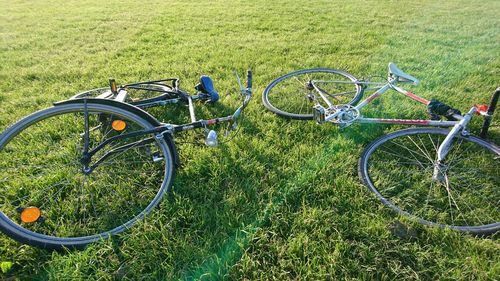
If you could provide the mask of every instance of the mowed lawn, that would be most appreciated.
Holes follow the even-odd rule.
[[[178,170],[173,190],[145,220],[118,237],[93,244],[81,251],[51,252],[20,244],[0,233],[0,279],[11,280],[186,280],[345,280],[349,279],[416,280],[494,280],[500,277],[500,244],[497,237],[475,237],[446,230],[424,227],[399,217],[385,207],[361,183],[357,174],[357,161],[364,147],[375,138],[398,128],[387,126],[354,125],[342,130],[330,124],[320,126],[312,122],[284,120],[265,110],[261,100],[262,90],[276,77],[300,68],[327,67],[346,70],[359,78],[384,77],[390,61],[422,81],[420,86],[407,88],[426,98],[437,98],[466,112],[471,104],[487,102],[491,94],[500,84],[500,1],[129,1],[0,1],[0,131],[22,117],[83,90],[105,86],[110,76],[121,83],[180,76],[183,89],[192,90],[200,74],[209,74],[222,96],[219,105],[199,107],[199,118],[227,115],[238,105],[234,68],[242,74],[250,67],[254,72],[254,94],[238,136],[214,149],[192,143],[201,142],[202,134],[179,134],[176,139],[183,164]],[[364,113],[369,116],[427,117],[422,107],[400,96],[387,95]],[[163,122],[183,123],[189,120],[188,112],[176,109],[173,117],[166,108],[152,112]],[[494,126],[491,137],[498,143],[500,131]],[[400,221],[407,227],[406,231],[393,231]],[[471,130],[477,133],[480,123],[474,122]]]

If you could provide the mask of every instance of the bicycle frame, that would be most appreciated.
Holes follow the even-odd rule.
[[[190,123],[181,125],[163,124],[154,128],[146,130],[141,130],[125,134],[114,136],[107,139],[92,149],[87,148],[82,157],[81,162],[84,166],[84,173],[89,174],[106,159],[114,154],[128,149],[131,147],[138,147],[155,141],[155,138],[160,140],[164,138],[165,134],[172,135],[177,132],[199,128],[205,128],[208,126],[223,122],[233,121],[237,118],[232,115],[228,116],[206,120],[200,120]],[[114,148],[108,151],[90,166],[89,165],[92,157],[99,151],[103,149],[108,145],[117,140],[146,135],[150,134],[155,134],[154,138],[150,137]],[[88,135],[88,132],[84,133]]]
[[[178,132],[199,128],[204,128],[207,137],[206,144],[209,146],[217,146],[217,134],[213,131],[209,131],[208,127],[219,123],[228,122],[233,122],[229,129],[235,129],[237,125],[237,120],[250,100],[252,89],[252,74],[250,70],[247,73],[247,87],[243,86],[239,77],[235,71],[241,94],[244,98],[242,105],[236,109],[232,115],[205,120],[196,120],[195,111],[193,101],[197,100],[201,100],[206,97],[200,94],[192,95],[183,91],[178,88],[179,80],[175,78],[164,79],[155,81],[141,82],[119,86],[117,86],[115,80],[110,78],[110,92],[106,92],[98,96],[95,100],[101,100],[106,99],[122,105],[127,97],[127,93],[126,89],[145,89],[140,86],[147,85],[155,85],[164,87],[164,90],[156,90],[148,89],[146,90],[165,93],[158,97],[156,101],[140,104],[140,101],[135,104],[131,103],[139,111],[153,119],[158,126],[151,129],[135,131],[111,137],[107,139],[93,148],[88,147],[88,139],[89,131],[94,129],[88,128],[88,112],[84,111],[85,119],[85,131],[83,135],[85,143],[83,154],[79,162],[84,166],[83,173],[89,174],[110,156],[133,147],[141,146],[155,141],[155,138],[159,140],[163,139],[167,133],[171,137]],[[168,104],[178,103],[180,101],[185,101],[188,105],[191,122],[179,125],[160,123],[153,117],[141,110],[146,107],[162,106]],[[108,151],[93,163],[90,163],[93,156],[98,152],[116,140],[147,135],[154,134],[154,137],[150,137],[114,148]],[[53,104],[56,106],[62,104],[78,102],[83,102],[86,106],[88,98],[79,98],[75,96],[68,100]],[[171,81],[173,86],[162,84],[166,81]]]
[[[360,123],[377,123],[390,124],[413,125],[440,126],[448,126],[446,127],[455,126],[459,121],[443,121],[439,120],[401,119],[395,119],[373,118],[365,118],[363,117],[358,119]],[[401,94],[416,101],[425,105],[429,105],[430,101],[423,98],[411,92],[405,90],[401,88],[394,85],[395,80],[390,81],[377,91],[364,100],[359,104],[355,108],[359,110],[367,105],[388,90],[392,89]],[[454,115],[454,118],[459,120],[462,119],[462,115]]]
[[[386,92],[391,89],[407,97],[427,106],[430,104],[430,101],[395,85],[399,82],[399,77],[389,74],[388,82],[384,83],[358,81],[354,82],[336,81],[311,81],[313,88],[317,91],[319,95],[329,107],[325,110],[322,106],[318,104],[314,107],[315,119],[320,123],[328,121],[338,123],[343,127],[347,126],[355,122],[364,123],[394,124],[405,125],[418,125],[448,127],[453,127],[450,132],[438,148],[437,160],[433,174],[433,179],[442,182],[446,182],[446,174],[445,176],[446,166],[443,162],[452,145],[453,139],[459,134],[468,135],[466,128],[474,113],[489,117],[492,113],[487,112],[483,109],[473,106],[465,115],[453,114],[452,116],[456,121],[401,119],[369,118],[362,117],[359,113],[361,109]],[[333,105],[327,98],[322,89],[315,84],[315,82],[328,83],[344,83],[362,85],[365,89],[367,85],[374,84],[380,86],[374,88],[376,91],[368,97],[355,106],[345,105]],[[326,115],[325,113],[333,110],[333,113]],[[496,93],[496,100],[498,100],[498,89]],[[347,114],[347,118],[343,118],[343,114]]]
[[[376,91],[357,105],[353,107],[356,111],[359,111],[386,92],[391,89],[405,96],[423,104],[427,105],[431,102],[413,93],[396,86],[397,80],[395,79],[390,79],[387,83],[374,83],[376,84],[383,84]],[[366,118],[361,116],[352,122],[367,123],[394,124],[407,125],[415,125],[438,126],[444,126],[448,127],[455,126],[459,121],[424,120],[416,119],[397,119],[375,118]],[[324,121],[331,121],[339,116],[334,113],[328,116],[326,116]],[[358,82],[346,82],[365,86],[374,82],[356,81]],[[330,102],[326,102],[327,98],[322,94],[320,95],[326,103],[333,107]],[[456,119],[461,120],[463,116],[455,114],[453,117]],[[334,83],[339,81],[330,81]]]

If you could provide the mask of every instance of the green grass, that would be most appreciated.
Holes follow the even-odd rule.
[[[491,93],[499,86],[500,21],[496,19],[500,9],[499,1],[388,1],[384,2],[344,1],[233,1],[173,2],[153,1],[125,3],[121,1],[67,1],[63,4],[50,1],[0,1],[0,131],[24,116],[83,90],[105,86],[109,76],[122,83],[167,77],[181,77],[183,88],[191,90],[200,74],[209,74],[222,94],[221,103],[210,107],[199,107],[199,118],[206,118],[230,113],[237,104],[233,68],[241,72],[250,67],[254,72],[254,95],[239,134],[233,141],[214,149],[186,143],[197,139],[198,134],[177,135],[178,145],[183,164],[178,170],[173,190],[143,222],[118,237],[91,245],[83,251],[51,252],[20,244],[1,234],[0,245],[1,280],[40,280],[237,279],[259,280],[308,279],[436,279],[493,280],[500,275],[499,244],[497,238],[479,238],[444,230],[425,227],[403,220],[409,228],[408,235],[397,236],[390,229],[399,218],[386,208],[361,184],[357,174],[357,161],[364,148],[370,141],[395,127],[358,125],[342,130],[330,125],[318,126],[311,122],[287,121],[267,112],[260,101],[260,95],[267,84],[278,76],[299,68],[324,67],[344,69],[359,77],[384,76],[389,61],[423,81],[421,86],[408,88],[426,98],[437,98],[464,111],[470,104],[487,102]],[[385,97],[366,112],[368,116],[419,117],[426,116],[419,106],[393,94]],[[160,120],[178,123],[186,122],[190,116],[180,108],[169,113],[153,111]],[[499,133],[496,126],[492,135],[497,141]],[[474,122],[473,128],[476,133],[480,123]]]

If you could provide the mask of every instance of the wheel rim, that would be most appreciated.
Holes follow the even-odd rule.
[[[94,240],[107,235],[120,232],[140,218],[157,204],[170,182],[172,170],[171,156],[163,141],[133,146],[108,158],[91,173],[86,175],[82,172],[79,155],[82,145],[81,137],[79,132],[83,132],[82,105],[71,105],[58,111],[53,109],[37,114],[20,126],[26,129],[17,134],[15,125],[6,133],[0,143],[0,191],[0,211],[11,220],[8,224],[24,236],[35,236],[43,240],[79,241]],[[89,122],[91,130],[91,147],[103,140],[112,136],[150,127],[149,123],[127,112],[121,112],[101,106],[89,105]],[[38,207],[42,213],[41,218],[34,223],[24,223],[20,221],[19,210],[28,207]],[[127,124],[127,128],[118,132],[110,126],[103,127],[104,118],[124,120]],[[152,157],[163,156],[163,161],[154,162]],[[103,151],[96,154],[96,160],[104,155]],[[120,147],[120,142],[114,142],[111,147]],[[98,110],[107,114],[94,114]]]
[[[500,185],[498,173],[499,161],[499,149],[494,146],[476,138],[461,138],[455,141],[441,170],[445,175],[444,179],[438,180],[432,177],[435,170],[436,154],[437,149],[446,136],[448,131],[444,130],[424,129],[411,129],[394,133],[374,142],[365,152],[362,165],[364,182],[382,199],[383,203],[403,214],[417,218],[421,223],[442,226],[446,226],[459,230],[477,232],[487,229],[493,231],[499,228],[500,214],[498,207],[500,199],[498,189]]]
[[[332,104],[355,104],[361,96],[361,87],[353,82],[358,80],[351,75],[341,71],[330,69],[305,69],[285,75],[271,82],[265,90],[263,96],[264,103],[268,109],[282,116],[301,119],[312,119],[312,109],[314,105],[318,103],[328,108],[328,106],[317,91],[320,90],[325,95]],[[312,85],[311,81],[314,81],[316,88]],[[345,83],[335,83],[332,81],[339,81]]]

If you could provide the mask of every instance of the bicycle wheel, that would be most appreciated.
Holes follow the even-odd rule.
[[[172,154],[165,139],[157,140],[151,135],[115,140],[94,155],[91,164],[101,159],[101,163],[89,174],[84,173],[80,162],[85,141],[85,107],[83,103],[60,105],[37,112],[23,119],[9,128],[0,135],[0,230],[18,241],[45,248],[80,247],[97,240],[122,232],[152,210],[170,187],[174,173]],[[89,145],[91,149],[110,137],[154,127],[150,122],[137,115],[123,109],[103,104],[87,103]]]
[[[499,186],[500,148],[495,145],[473,136],[458,136],[453,142],[450,150],[442,164],[441,172],[444,176],[439,180],[432,179],[439,146],[449,132],[448,130],[435,128],[414,128],[394,132],[377,139],[366,148],[361,157],[359,165],[359,174],[362,180],[379,198],[383,203],[401,214],[416,218],[421,224],[447,227],[460,231],[477,234],[490,234],[500,230],[500,211],[499,207],[500,197]]]
[[[333,104],[356,104],[362,96],[363,88],[354,82],[359,81],[352,75],[346,72],[334,69],[320,68],[304,69],[287,74],[276,79],[269,84],[264,91],[262,96],[263,102],[267,109],[279,115],[287,118],[304,120],[313,119],[312,108],[318,103],[328,108],[328,106],[317,91],[319,90]],[[311,81],[313,81],[316,88],[312,87]]]
[[[123,102],[140,105],[167,99],[173,98],[173,95],[170,93],[165,93],[165,91],[173,91],[171,87],[163,85],[155,84],[137,84],[136,86],[125,88],[128,93],[126,100]],[[77,98],[109,98],[113,96],[113,95],[109,87],[100,88],[89,90],[79,93],[72,97],[72,99]]]

